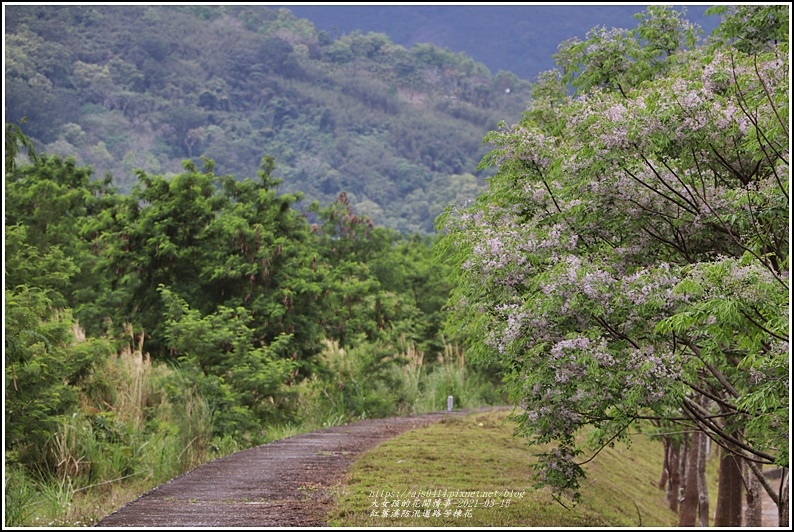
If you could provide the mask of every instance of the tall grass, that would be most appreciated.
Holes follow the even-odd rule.
[[[5,502],[4,500],[5,514],[5,526],[19,526],[31,522],[34,518],[36,507],[40,502],[40,495],[34,482],[18,467],[12,467],[5,470],[4,484]]]
[[[388,389],[384,389],[384,380],[386,368],[394,361],[377,348],[360,346],[345,349],[333,341],[327,340],[319,357],[319,361],[325,369],[324,373],[316,374],[297,386],[297,417],[306,428],[318,426],[333,426],[355,419],[371,417],[383,417],[391,413]]]
[[[5,526],[56,526],[92,524],[140,494],[207,461],[240,450],[234,435],[213,436],[213,412],[206,399],[197,394],[193,377],[178,368],[153,361],[143,350],[143,337],[128,329],[128,344],[95,368],[83,387],[79,409],[63,421],[52,436],[47,451],[55,469],[36,471],[14,466],[6,474]],[[363,342],[347,349],[328,341],[318,359],[323,371],[287,389],[291,402],[281,406],[291,412],[278,424],[261,428],[267,442],[324,427],[362,419],[422,413],[446,409],[447,396],[454,395],[456,408],[503,403],[489,377],[467,366],[464,353],[457,345],[445,344],[444,351],[432,361],[411,342],[401,341],[396,346]],[[74,328],[75,342],[85,340],[81,328]]]
[[[465,352],[457,345],[444,343],[444,349],[435,362],[428,363],[424,352],[418,350],[414,344],[403,340],[394,348],[364,344],[345,349],[332,342],[327,342],[320,359],[329,372],[323,375],[316,375],[298,386],[299,419],[307,426],[328,426],[363,418],[424,413],[446,409],[448,396],[454,396],[455,408],[465,408],[505,403],[491,377],[466,365]]]
[[[425,411],[431,411],[445,409],[447,402],[447,397],[451,395],[454,399],[454,407],[457,409],[506,404],[506,398],[499,388],[496,376],[467,364],[464,350],[455,344],[449,344],[444,342],[444,353],[439,354],[437,364],[433,366],[428,376],[425,396],[421,399],[425,402],[419,405]]]
[[[59,429],[51,436],[48,452],[55,470],[31,470],[20,467],[11,468],[6,475],[5,526],[60,526],[92,523],[142,492],[168,480],[214,457],[210,443],[212,436],[211,413],[205,400],[198,396],[178,369],[160,363],[156,364],[143,351],[143,335],[133,335],[130,329],[131,343],[96,367],[83,388],[79,409],[61,422]],[[228,452],[231,446],[222,442],[214,447],[220,452]],[[85,340],[81,329],[74,328],[75,342]]]
[[[424,363],[425,353],[417,349],[415,344],[406,342],[403,338],[399,343],[401,359],[403,364],[393,369],[397,374],[398,380],[401,384],[403,392],[403,403],[397,406],[397,410],[401,414],[405,413],[409,414],[425,409],[418,406],[418,402],[426,385],[427,375]]]

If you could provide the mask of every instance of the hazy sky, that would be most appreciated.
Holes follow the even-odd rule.
[[[499,70],[510,70],[527,79],[534,78],[537,73],[553,67],[552,57],[561,41],[571,37],[584,38],[587,31],[596,26],[635,28],[637,24],[634,14],[643,11],[648,4],[527,4],[511,3],[505,4],[426,5],[417,4],[386,5],[382,4],[354,5],[328,4],[323,5],[279,4],[270,6],[289,8],[297,17],[309,19],[317,28],[327,31],[333,38],[356,30],[385,33],[396,43],[409,47],[419,42],[430,42],[457,52],[464,52],[474,59],[487,65],[494,74]],[[704,17],[703,12],[713,4],[686,4],[688,18],[702,25],[708,34],[717,24],[720,18],[714,16]]]

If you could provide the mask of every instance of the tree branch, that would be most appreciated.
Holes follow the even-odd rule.
[[[765,260],[754,250],[744,245],[733,232],[725,220],[718,214],[716,210],[711,207],[704,197],[703,200],[709,210],[717,219],[736,245],[743,250],[749,253],[772,274],[775,279],[787,290],[789,289],[788,285],[782,278],[773,266],[769,264],[769,262]]]
[[[690,206],[692,210],[688,209],[684,206],[681,207],[696,215],[699,211],[698,205],[692,202],[678,191],[671,186],[667,182],[656,169],[644,154],[640,153],[640,156],[647,166],[654,174],[659,182],[672,193],[679,198],[686,204]],[[675,173],[670,170],[676,178],[676,179],[680,181]],[[663,161],[662,163],[667,167],[667,166]],[[691,193],[687,188],[687,192]]]
[[[699,206],[694,202],[695,197],[687,185],[671,167],[667,163],[664,158],[660,158],[661,162],[664,166],[676,179],[682,186],[686,191],[690,197],[688,201],[691,206],[699,212],[700,210]],[[686,200],[683,195],[679,196]]]
[[[688,255],[685,249],[680,248],[675,242],[669,240],[664,238],[660,235],[653,232],[647,227],[643,226],[641,230],[657,241],[668,246],[676,251],[683,256],[687,263],[691,264],[695,262]]]
[[[593,460],[599,453],[613,441],[633,423],[634,419],[632,419],[618,431],[606,442],[602,445],[599,448],[592,456],[583,462],[576,464],[581,466],[586,464]]]
[[[740,313],[749,321],[754,325],[764,332],[782,341],[788,341],[788,337],[784,337],[777,334],[760,324],[750,317],[745,311],[740,309]],[[757,309],[754,310],[758,313]]]
[[[726,401],[717,395],[702,388],[696,385],[685,380],[680,381],[685,384],[695,391],[713,400],[722,406],[731,410],[730,414],[745,413],[741,411],[734,405]],[[724,414],[722,417],[728,414]]]
[[[620,340],[624,340],[630,343],[635,349],[639,349],[639,347],[632,339],[618,331],[608,323],[602,317],[594,316],[595,321],[599,323],[603,327],[615,338]]]
[[[638,183],[654,193],[664,198],[671,203],[676,205],[692,214],[697,214],[697,212],[689,209],[686,204],[682,204],[677,201],[673,198],[654,188],[636,176],[634,174],[624,167],[623,166],[622,170]]]
[[[771,485],[761,470],[755,462],[751,461],[747,461],[748,466],[759,481],[762,486],[766,492],[776,505],[779,506],[780,504],[780,500],[778,494],[775,490]]]
[[[737,92],[739,107],[745,115],[752,123],[756,132],[767,144],[775,153],[778,158],[788,164],[788,162],[775,147],[772,142],[768,139],[759,126],[757,119],[749,112],[749,106],[739,85],[738,80],[735,74],[736,68],[733,54],[731,54],[732,71],[734,72],[733,79]]]
[[[763,79],[759,71],[758,66],[758,58],[756,54],[753,59],[754,59],[754,66],[757,77],[761,85],[769,103],[778,121],[786,135],[789,136],[788,124],[784,122],[778,113],[775,104]],[[733,55],[732,58],[733,61]]]
[[[703,358],[699,348],[694,344],[686,339],[682,339],[681,342],[690,349],[709,371],[723,386],[732,396],[738,398],[740,395],[723,374],[714,366]]]
[[[722,447],[746,460],[761,463],[771,464],[775,462],[775,457],[761,451],[755,449],[731,435],[727,433],[719,426],[706,416],[707,412],[704,412],[701,407],[686,397],[685,396],[683,406],[686,411],[692,413],[692,419],[695,423],[706,427],[706,432],[711,432],[719,437],[717,438],[710,438]],[[723,444],[719,439],[722,439],[755,456],[760,459],[752,458],[742,453]]]

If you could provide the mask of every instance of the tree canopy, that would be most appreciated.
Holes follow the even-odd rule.
[[[627,429],[646,419],[675,423],[705,431],[714,442],[757,468],[761,463],[788,466],[789,372],[789,38],[779,39],[785,6],[777,6],[774,32],[756,22],[765,8],[741,8],[726,19],[722,34],[742,46],[695,45],[692,29],[670,8],[649,7],[636,31],[595,29],[584,42],[564,42],[558,55],[560,70],[544,74],[533,87],[533,99],[522,120],[487,136],[494,148],[482,163],[498,169],[487,190],[472,204],[449,208],[438,223],[449,231],[439,251],[456,270],[452,328],[464,332],[480,361],[497,364],[506,374],[521,432],[535,442],[556,442],[556,449],[540,457],[538,479],[562,492],[576,493],[581,479],[582,447],[575,436],[582,427],[592,427],[595,446],[629,438]],[[744,39],[753,28],[765,32],[762,41]]]
[[[33,464],[46,454],[47,439],[68,413],[76,409],[86,376],[120,343],[144,343],[153,358],[181,368],[188,384],[207,400],[215,433],[242,441],[256,441],[266,424],[295,415],[296,406],[288,398],[304,379],[331,371],[317,356],[332,342],[338,348],[372,352],[373,365],[393,356],[405,344],[427,352],[431,360],[445,349],[441,335],[442,307],[447,297],[446,269],[432,266],[432,239],[376,226],[368,216],[355,214],[344,194],[324,208],[317,202],[305,213],[295,208],[301,193],[279,193],[280,180],[272,176],[276,163],[270,155],[262,158],[255,179],[214,174],[215,161],[205,158],[202,169],[186,159],[183,172],[170,177],[137,171],[138,182],[127,195],[115,190],[109,178],[94,179],[91,168],[77,166],[75,158],[31,154],[29,163],[8,165],[5,177],[5,260],[7,422],[15,460]],[[8,128],[15,154],[29,146],[29,140],[18,127]],[[72,342],[76,330],[83,331],[92,341]],[[381,386],[374,377],[369,387]]]

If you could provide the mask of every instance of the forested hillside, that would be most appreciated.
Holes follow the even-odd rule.
[[[39,148],[49,153],[76,156],[78,164],[90,165],[99,176],[111,172],[115,184],[128,192],[135,181],[134,169],[166,174],[179,173],[182,159],[204,156],[214,160],[219,172],[246,177],[265,154],[276,158],[275,175],[284,179],[282,192],[302,191],[309,200],[331,201],[344,191],[355,211],[371,216],[376,223],[407,232],[432,232],[434,219],[448,203],[473,198],[484,182],[476,167],[486,150],[482,143],[483,135],[501,120],[517,120],[528,101],[528,83],[507,72],[494,73],[466,56],[426,44],[407,49],[393,43],[384,35],[355,32],[334,40],[307,21],[293,16],[289,11],[250,6],[196,7],[152,6],[6,6],[6,120],[12,123],[27,118],[25,129]]]

